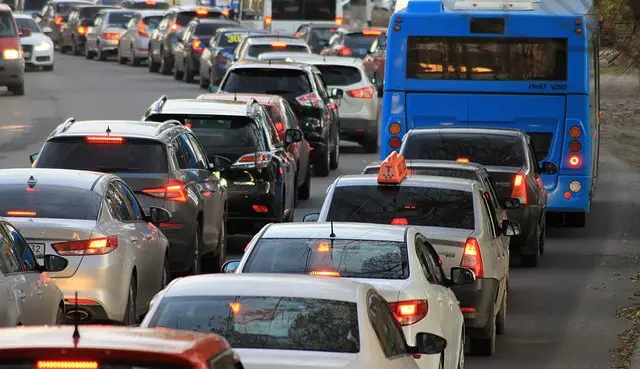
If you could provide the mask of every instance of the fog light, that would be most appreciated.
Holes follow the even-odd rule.
[[[582,187],[581,183],[578,181],[572,181],[571,183],[570,181],[569,189],[573,192],[575,193],[580,191]]]

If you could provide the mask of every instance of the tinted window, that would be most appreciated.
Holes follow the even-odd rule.
[[[55,139],[47,142],[39,156],[36,167],[47,168],[93,170],[107,172],[167,173],[166,149],[164,145],[158,142],[150,140],[141,140],[126,138],[123,144],[99,144],[87,143],[82,137],[71,139]]]
[[[22,270],[27,271],[35,271],[38,265],[36,259],[36,258],[31,249],[20,233],[11,225],[5,222],[6,231],[15,247],[16,251],[20,257],[20,261],[23,263]]]
[[[13,18],[10,12],[0,12],[0,37],[13,37],[18,36],[13,22]]]
[[[203,15],[199,15],[194,11],[189,12],[183,12],[178,14],[176,22],[179,26],[184,27],[195,17],[207,19],[218,19],[225,18],[219,12],[215,12],[209,11]]]
[[[90,8],[82,8],[80,9],[79,18],[94,18],[97,14],[102,8],[94,8],[88,7]]]
[[[336,0],[298,0],[294,1],[290,0],[272,0],[272,14],[273,20],[322,20],[333,21],[335,18]]]
[[[119,0],[100,0],[100,3],[106,5],[115,5],[119,3],[121,1]]]
[[[354,67],[350,67],[330,65],[316,65],[316,68],[320,70],[325,81],[327,85],[336,86],[345,86],[355,84],[361,81],[362,79],[360,70]]]
[[[25,0],[24,3],[24,10],[27,11],[32,11],[41,10],[45,4],[46,4],[47,0]]]
[[[213,297],[171,297],[162,299],[149,325],[151,327],[162,327],[219,334],[226,338],[230,345],[236,349],[245,348],[315,351],[355,353],[359,352],[359,337],[357,307],[355,303],[331,300],[283,297],[235,296],[217,296]]]
[[[195,31],[195,35],[200,36],[213,36],[215,33],[217,29],[224,27],[228,27],[228,24],[212,23],[205,23],[203,24],[198,24],[196,27]]]
[[[4,230],[0,229],[0,266],[2,274],[8,274],[17,273],[22,271],[22,266],[20,260],[12,243],[10,239],[6,234]]]
[[[221,89],[225,92],[250,93],[273,94],[281,95],[290,101],[299,96],[312,92],[312,87],[306,71],[287,69],[261,68],[240,68],[230,71]]]
[[[423,175],[437,176],[457,178],[479,180],[479,179],[475,172],[471,170],[467,170],[448,168],[429,168],[421,167],[417,168],[410,165],[408,167],[412,174]],[[364,170],[363,174],[377,174],[379,171],[379,167],[371,167]]]
[[[334,221],[391,224],[394,219],[411,225],[471,229],[475,229],[473,197],[471,192],[446,189],[402,186],[396,187],[368,186],[345,186],[335,188],[327,219]]]
[[[143,20],[146,25],[149,28],[147,29],[153,30],[157,28],[159,26],[158,25],[162,19],[162,16],[154,16],[150,17],[145,17]]]
[[[369,50],[369,49],[378,36],[371,36],[365,35],[358,33],[351,34],[345,34],[343,44],[347,46],[348,48],[353,49],[364,49]]]
[[[353,278],[395,279],[407,279],[409,274],[406,245],[402,242],[381,241],[373,240],[334,240],[333,246],[329,240],[319,239],[263,239],[259,240],[243,269],[243,273],[279,273],[308,274],[314,272],[338,272],[340,277]]]
[[[34,33],[41,33],[41,32],[39,28],[33,19],[19,18],[15,19],[18,29],[29,29]]]
[[[387,303],[379,295],[372,295],[370,299],[369,310],[370,319],[376,335],[379,340],[386,357],[390,358],[395,356],[407,354],[407,347],[402,331],[394,317]]]
[[[235,31],[231,32],[224,32],[221,36],[218,43],[218,47],[229,47],[234,46],[240,43],[240,41],[250,32]]]
[[[78,5],[86,4],[84,3],[63,2],[65,3],[56,3],[55,6],[55,12],[60,15],[67,15]]]
[[[567,81],[567,39],[544,39],[469,37],[427,37],[409,36],[408,40],[407,61],[407,79],[445,79],[468,80],[509,81],[536,80]]]
[[[323,40],[328,41],[333,35],[336,31],[336,28],[315,28],[311,30],[312,35],[318,40]]]
[[[0,216],[11,216],[11,212],[20,211],[35,213],[37,218],[51,218],[93,220],[97,219],[101,198],[98,194],[92,191],[81,189],[58,186],[37,186],[32,190],[26,190],[24,184],[14,185],[6,185],[0,185]]]
[[[431,135],[410,135],[405,144],[402,153],[406,159],[455,160],[459,158],[465,158],[472,162],[478,163],[487,166],[501,166],[520,167],[525,164],[525,155],[521,137],[510,135],[482,134],[474,134],[466,133],[442,133]]]
[[[294,52],[309,53],[309,50],[307,46],[297,45],[292,45],[280,46],[276,47],[271,45],[253,45],[248,48],[247,55],[253,57],[257,57],[261,54],[266,52],[283,51]]]
[[[125,27],[125,26],[134,15],[134,13],[126,13],[122,12],[124,13],[111,13],[109,16],[108,21],[109,25],[116,25],[121,27]]]

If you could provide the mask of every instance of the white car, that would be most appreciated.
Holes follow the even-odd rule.
[[[24,14],[14,14],[18,28],[23,35],[21,41],[25,62],[27,67],[40,67],[46,71],[52,71],[54,68],[54,47],[53,42],[50,37],[46,35],[30,15]],[[29,35],[24,34],[25,30],[28,30]]]
[[[371,82],[367,76],[361,59],[348,57],[296,54],[291,53],[284,59],[293,62],[311,64],[320,70],[328,89],[340,89],[345,92],[339,103],[340,125],[340,139],[361,143],[366,153],[376,153],[378,149],[378,108],[379,102],[377,88]],[[261,54],[258,59],[265,60],[281,59],[284,55],[273,53]]]
[[[307,54],[311,54],[311,51],[308,45],[303,40],[296,38],[290,38],[280,37],[276,35],[263,35],[256,37],[248,37],[245,42],[240,44],[236,60],[257,60],[260,54],[267,52],[282,51]]]
[[[345,279],[276,274],[209,274],[176,279],[155,297],[151,309],[140,326],[148,328],[161,327],[221,334],[239,356],[245,369],[291,369],[295,368],[318,369],[419,369],[411,355],[430,355],[442,353],[448,344],[444,338],[428,333],[416,332],[417,347],[408,345],[388,305],[373,286]]]
[[[476,277],[470,269],[455,267],[451,268],[452,279],[447,278],[440,264],[438,255],[423,235],[413,227],[358,223],[305,223],[271,224],[264,227],[252,240],[238,266],[234,267],[237,262],[229,261],[225,272],[248,273],[284,273],[342,277],[373,285],[391,306],[396,318],[402,327],[408,343],[412,346],[417,332],[428,332],[445,338],[449,344],[443,354],[415,357],[420,369],[436,369],[440,367],[448,369],[459,369],[464,367],[464,320],[456,297],[449,287],[472,283]]]

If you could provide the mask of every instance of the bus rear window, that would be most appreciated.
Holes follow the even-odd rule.
[[[334,21],[336,16],[336,0],[299,0],[295,1],[287,0],[273,0],[271,12],[273,20],[315,20]]]
[[[567,40],[558,38],[506,38],[484,37],[436,37],[408,36],[406,75],[407,79],[446,80],[526,81],[567,81]]]

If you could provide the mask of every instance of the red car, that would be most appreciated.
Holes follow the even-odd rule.
[[[22,49],[20,37],[26,37],[31,35],[30,30],[19,30],[12,13],[11,9],[8,5],[0,3],[0,86],[5,86],[15,95],[24,95],[24,82],[25,62]]]
[[[369,50],[362,60],[365,71],[367,75],[378,90],[378,96],[382,96],[384,84],[384,72],[386,57],[386,34],[381,34],[381,36],[374,41]]]

